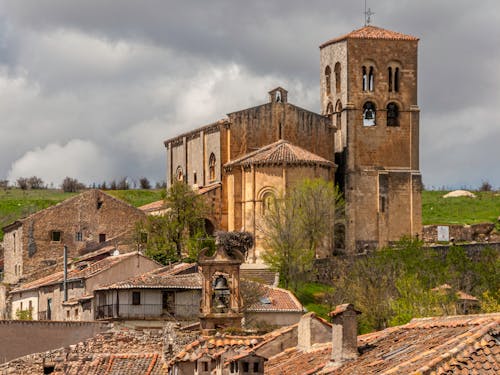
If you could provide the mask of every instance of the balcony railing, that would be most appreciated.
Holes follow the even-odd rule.
[[[170,309],[164,309],[162,304],[140,304],[138,305],[128,304],[110,305],[96,306],[95,319],[126,318],[140,319],[151,318],[176,318],[175,313]],[[194,305],[182,304],[176,304],[175,309],[181,314],[181,319],[189,315],[197,316],[199,307]]]

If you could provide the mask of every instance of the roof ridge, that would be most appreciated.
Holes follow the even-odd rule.
[[[320,49],[332,44],[349,39],[378,39],[397,40],[418,41],[419,39],[417,37],[399,32],[394,31],[377,26],[371,25],[366,25],[362,27],[340,36],[329,40],[325,42],[319,46]]]

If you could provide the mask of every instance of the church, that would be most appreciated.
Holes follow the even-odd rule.
[[[258,227],[259,221],[273,199],[284,193],[300,180],[307,178],[321,178],[338,184],[346,200],[346,221],[341,242],[346,253],[355,254],[379,248],[406,236],[417,237],[421,235],[421,175],[419,169],[419,108],[417,102],[417,74],[418,38],[370,25],[320,44],[320,95],[321,113],[315,113],[288,102],[288,92],[281,86],[269,91],[267,103],[228,114],[224,119],[198,128],[165,141],[167,168],[166,173],[167,189],[176,180],[189,184],[201,194],[206,195],[213,208],[211,217],[206,219],[207,230],[243,230],[253,233],[256,241],[247,259],[248,263],[261,263],[261,253],[265,250]],[[332,254],[317,254],[318,257],[327,257]]]

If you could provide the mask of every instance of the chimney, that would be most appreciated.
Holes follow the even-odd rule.
[[[357,340],[357,315],[361,313],[353,308],[353,304],[343,304],[337,306],[329,315],[332,319],[332,349],[331,360],[333,364],[339,366],[345,362],[345,361],[352,360],[358,357]]]

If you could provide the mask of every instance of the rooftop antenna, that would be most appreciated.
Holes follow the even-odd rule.
[[[371,7],[370,9],[369,7],[367,11],[367,0],[365,0],[364,5],[365,3],[364,9],[365,21],[364,25],[366,26],[370,24],[371,22],[371,16],[375,15],[375,13],[371,11]]]

